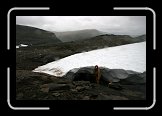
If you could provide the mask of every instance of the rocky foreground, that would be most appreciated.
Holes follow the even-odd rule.
[[[146,72],[142,73],[140,73],[132,71],[119,69],[110,69],[103,67],[101,67],[101,76],[100,83],[96,85],[93,72],[94,67],[84,67],[79,69],[74,69],[68,72],[65,76],[61,77],[57,77],[41,73],[31,72],[33,71],[27,70],[17,70],[16,75],[16,99],[19,100],[145,100],[146,98]]]
[[[85,41],[80,41],[60,43],[53,43],[48,41],[46,44],[35,44],[38,43],[42,43],[43,40],[40,41],[39,36],[37,41],[33,40],[32,41],[26,38],[30,42],[35,42],[30,44],[29,44],[24,41],[19,41],[21,42],[16,44],[26,44],[30,46],[26,47],[21,47],[16,49],[16,99],[19,100],[146,100],[146,72],[142,73],[137,73],[137,72],[119,69],[114,69],[114,67],[110,67],[110,63],[114,65],[117,64],[109,60],[108,67],[112,69],[109,69],[104,67],[100,67],[101,71],[101,76],[100,83],[96,84],[94,75],[93,73],[94,67],[90,67],[78,66],[76,67],[85,67],[80,69],[73,69],[73,67],[69,67],[66,65],[61,68],[69,68],[63,77],[58,77],[57,75],[53,76],[46,74],[38,72],[31,72],[38,67],[54,61],[57,61],[75,54],[79,53],[86,52],[107,47],[118,46],[133,43],[128,37],[121,38],[121,36],[111,35],[101,35],[103,36],[98,36],[92,39],[89,39]],[[132,56],[134,59],[130,58],[138,69],[142,67],[137,64],[138,59],[130,53],[135,53],[131,51],[131,52],[122,56],[127,56],[124,61],[119,62],[120,69],[124,67],[120,64],[128,60],[128,55]],[[46,68],[42,70],[48,70],[53,72],[59,70],[52,70],[60,65],[53,67],[55,65],[52,65],[52,68]],[[95,66],[93,65],[106,66],[97,63],[86,65],[90,62],[85,62],[86,66]],[[83,59],[80,58],[77,63],[75,62],[73,64],[83,63]],[[116,53],[120,53],[130,49],[122,49]],[[115,58],[118,58],[117,61],[120,59],[118,54]],[[69,61],[74,61],[75,60],[68,60],[69,65],[73,63],[69,63]],[[132,64],[127,62],[126,66]],[[106,61],[110,56],[105,57]],[[28,37],[25,33],[24,37]],[[143,60],[142,63],[146,63]],[[36,37],[30,38],[32,39]]]

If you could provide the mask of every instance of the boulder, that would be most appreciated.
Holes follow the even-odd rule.
[[[101,76],[100,80],[100,84],[108,85],[110,82],[117,83],[117,82],[123,84],[142,84],[146,82],[146,72],[142,73],[135,72],[135,71],[120,69],[111,69],[104,67],[98,67],[100,68]],[[65,78],[69,79],[73,81],[89,81],[95,83],[96,79],[95,81],[94,66],[91,66],[87,67],[77,68],[69,71],[64,77]],[[112,87],[113,87],[117,88],[116,87],[120,89],[120,87],[115,84],[116,85],[112,85]]]
[[[120,83],[123,85],[130,85],[141,84],[145,84],[146,82],[146,72],[142,72],[144,73],[138,73],[129,75],[128,78],[127,78],[120,80]]]
[[[69,80],[73,80],[75,76],[75,74],[79,69],[80,68],[75,68],[73,69],[68,72],[67,72],[65,76],[62,77],[65,78]]]
[[[127,78],[129,74],[128,73],[126,70],[120,69],[108,69],[106,68],[102,70],[101,71],[102,74],[101,74],[103,78],[105,81],[114,82],[119,82],[121,78],[122,79]]]
[[[104,81],[109,82],[117,82],[121,79],[118,78],[116,73],[114,73],[116,72],[112,70],[107,68],[102,68],[101,71],[101,77]]]
[[[74,77],[73,81],[83,81],[81,80],[86,81],[95,82],[94,68],[95,67],[82,67],[84,68],[80,68],[74,75]]]

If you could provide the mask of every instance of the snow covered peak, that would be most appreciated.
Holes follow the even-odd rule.
[[[100,66],[105,67],[112,69],[120,69],[131,70],[139,72],[143,72],[146,71],[146,42],[140,42],[142,43],[137,43],[124,45],[113,47],[105,48],[91,51],[82,53],[75,54],[64,58],[57,61],[55,61],[39,67],[32,71],[37,72],[41,72],[56,76],[60,77],[64,75],[69,71],[72,69],[77,68],[89,66],[93,66],[98,65],[100,68]]]

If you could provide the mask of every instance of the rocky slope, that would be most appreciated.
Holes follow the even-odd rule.
[[[61,42],[56,36],[54,33],[50,32],[40,29],[28,26],[18,25],[16,25],[16,45],[24,44],[31,45],[49,44],[54,43],[59,43]]]
[[[83,30],[72,31],[58,32],[54,32],[59,39],[63,42],[68,42],[80,40],[84,40],[88,38],[94,37],[103,34],[101,32],[95,29],[87,29]]]
[[[146,35],[142,35],[135,37],[135,42],[141,42],[146,41]]]

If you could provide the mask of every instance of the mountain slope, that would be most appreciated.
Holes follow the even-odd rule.
[[[39,67],[34,70],[34,72],[41,72],[60,77],[64,75],[69,71],[72,69],[77,68],[89,66],[94,66],[96,65],[109,68],[118,69],[132,70],[134,71],[141,72],[146,71],[146,42],[140,42],[142,43],[137,43],[126,45],[119,46],[106,48],[102,49],[95,50],[88,52],[80,53],[69,56],[64,58],[57,61],[55,61]]]
[[[77,40],[82,40],[93,37],[103,34],[101,32],[95,29],[86,29],[84,30],[73,31],[59,32],[54,32],[59,39],[64,42],[76,41]]]
[[[146,35],[141,35],[136,37],[135,38],[136,43],[137,42],[141,42],[146,41]]]
[[[84,44],[88,44],[92,43],[98,45],[98,46],[102,45],[111,46],[115,46],[127,44],[134,43],[134,42],[133,38],[127,35],[115,35],[109,34],[111,35],[105,34],[103,35],[101,35],[87,39],[83,41],[81,40],[75,42],[79,42]]]
[[[135,39],[127,35],[112,35],[104,34],[106,35],[101,35],[94,37],[83,40],[79,40],[72,42],[67,42],[64,44],[59,46],[66,47],[66,48],[71,50],[73,51],[80,52],[84,51],[88,51],[101,48],[116,46],[122,45],[126,44],[135,43],[134,40]]]
[[[32,45],[30,44],[35,45],[45,44],[56,43],[60,43],[61,41],[56,37],[54,33],[50,32],[40,29],[32,27],[20,25],[16,25],[16,45],[23,44]]]

